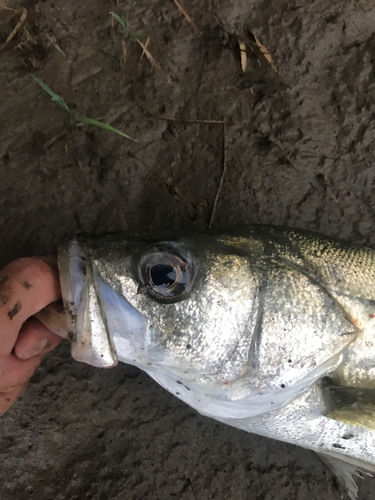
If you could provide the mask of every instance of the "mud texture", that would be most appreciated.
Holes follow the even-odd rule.
[[[79,231],[97,233],[129,229],[200,228],[259,222],[288,225],[322,232],[375,248],[374,210],[375,176],[374,106],[375,92],[375,11],[373,2],[340,0],[200,0],[182,1],[194,24],[189,24],[172,0],[103,1],[44,0],[46,1],[0,1],[0,235],[0,266],[19,256],[52,253],[60,237]],[[1,420],[0,468],[1,500],[140,500],[338,500],[344,497],[334,477],[313,453],[235,430],[198,415],[134,368],[123,365],[103,372],[71,361],[68,346],[62,344],[41,366],[23,397]],[[72,114],[102,120],[130,135],[137,143],[98,128],[78,125],[31,79],[34,74],[64,98]],[[375,498],[375,483],[368,479],[361,482],[359,500]],[[155,61],[152,65],[135,38],[141,33],[150,36],[148,48]],[[241,68],[239,42],[243,42],[248,51],[246,72]],[[128,10],[129,27],[126,31],[108,11],[124,17]],[[7,39],[26,12],[24,23],[7,43]],[[264,56],[257,40],[268,50],[274,61]],[[213,210],[223,172],[222,186]]]

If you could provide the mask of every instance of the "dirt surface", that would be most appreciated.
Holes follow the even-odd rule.
[[[172,0],[122,2],[57,0],[12,2],[0,1],[0,173],[1,233],[0,266],[18,256],[51,253],[60,237],[79,231],[95,233],[133,229],[216,227],[244,223],[283,224],[323,232],[375,248],[373,195],[375,180],[374,133],[375,11],[370,1],[258,0],[185,0],[183,4],[195,24],[189,23]],[[333,476],[313,453],[235,430],[198,415],[134,368],[122,365],[106,372],[73,362],[65,344],[46,360],[21,400],[0,420],[1,499],[190,500],[336,500],[344,498]],[[35,75],[63,97],[73,114],[104,121],[128,134],[139,142],[129,141],[114,133],[74,123],[31,78]],[[368,479],[360,485],[360,500],[375,498],[375,483]],[[136,38],[142,34],[149,35],[152,65]],[[124,18],[128,10],[128,30],[108,13],[112,10]],[[239,41],[247,50],[246,72],[241,66]]]

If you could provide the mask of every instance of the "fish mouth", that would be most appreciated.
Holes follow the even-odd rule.
[[[70,341],[72,357],[77,361],[86,363],[96,367],[107,368],[115,366],[119,360],[129,364],[146,365],[147,361],[142,354],[147,328],[147,319],[109,286],[101,277],[97,269],[89,248],[82,242],[75,238],[61,245],[58,250],[58,262],[62,295]]]

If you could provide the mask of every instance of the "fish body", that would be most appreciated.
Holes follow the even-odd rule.
[[[165,388],[202,414],[241,429],[314,450],[331,462],[337,459],[342,460],[342,467],[335,466],[353,499],[358,489],[352,477],[356,469],[375,472],[375,252],[312,233],[269,226],[245,226],[216,232],[159,237],[149,234],[123,234],[75,239],[61,248],[59,260],[64,304],[68,319],[73,358],[99,366],[112,366],[117,360],[139,367]]]

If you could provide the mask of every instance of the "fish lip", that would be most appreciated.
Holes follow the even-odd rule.
[[[71,353],[74,360],[84,362],[96,367],[106,368],[115,366],[118,362],[116,350],[108,329],[104,306],[101,300],[96,278],[97,272],[92,261],[89,249],[76,237],[68,241],[62,242],[58,248],[58,265],[62,298],[68,330],[68,337],[71,343]]]
[[[74,300],[72,286],[70,268],[70,258],[73,245],[77,245],[77,250],[79,247],[78,240],[75,238],[71,240],[66,239],[61,242],[58,247],[57,261],[59,273],[60,286],[66,321],[66,325],[68,332],[68,337],[71,342],[75,342],[76,338],[77,308]]]

